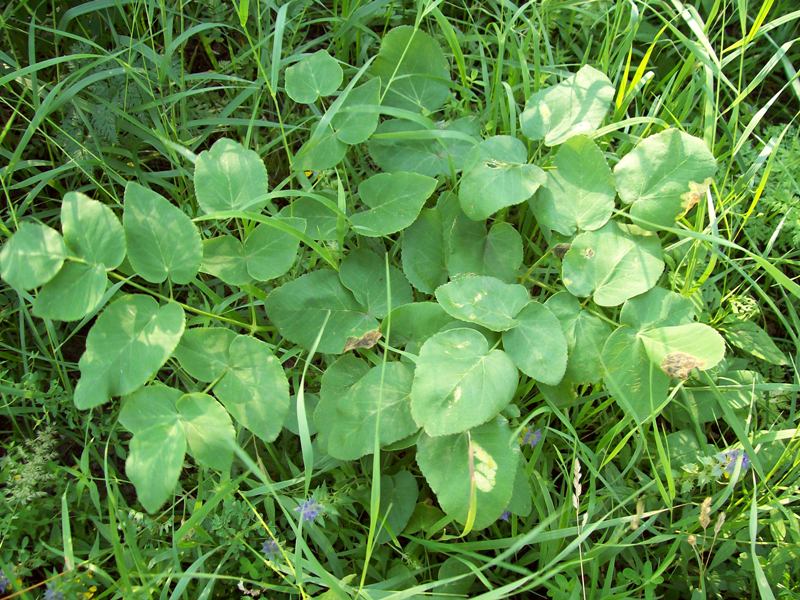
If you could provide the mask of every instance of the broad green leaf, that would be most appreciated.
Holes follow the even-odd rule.
[[[400,534],[408,523],[418,499],[419,491],[416,479],[412,473],[406,470],[400,470],[394,475],[381,475],[380,513],[379,522],[384,523],[384,529],[377,535],[377,544],[387,543],[391,538],[390,533],[396,537]]]
[[[530,377],[548,385],[557,385],[563,377],[567,367],[567,342],[558,319],[547,307],[532,300],[515,316],[516,326],[503,333],[503,348],[514,363],[521,371]]]
[[[177,484],[183,464],[186,448],[186,438],[180,424],[176,422],[156,425],[140,432],[134,436],[130,443],[128,456],[126,460],[126,473],[136,489],[138,500],[148,512],[153,513],[169,499]]]
[[[364,308],[360,306],[351,293],[342,285],[336,272],[331,270],[318,270],[306,274],[272,291],[265,302],[266,311],[269,318],[283,336],[290,341],[310,350],[326,319],[329,312],[330,314],[317,350],[321,353],[341,353],[348,339],[352,337],[359,337],[377,328],[377,321],[367,314]]]
[[[436,209],[423,209],[415,222],[403,232],[401,247],[401,254],[403,271],[411,284],[420,291],[431,295],[437,287],[445,283],[448,278],[444,249],[443,226],[440,212]]]
[[[402,439],[414,433],[418,428],[410,413],[410,394],[413,377],[413,368],[405,363],[392,362],[373,367],[362,377],[353,383],[343,394],[333,397],[327,392],[323,397],[324,402],[335,401],[335,418],[318,423],[319,428],[326,430],[327,448],[330,455],[341,460],[354,460],[373,452],[376,427],[379,431],[379,444],[384,446]]]
[[[366,308],[368,314],[379,319],[385,317],[389,310],[389,303],[387,299],[387,294],[391,289],[391,307],[393,308],[413,302],[413,295],[410,285],[401,271],[389,264],[389,288],[387,288],[386,273],[386,268],[383,257],[365,248],[360,248],[350,253],[345,257],[340,266],[339,275],[342,284],[351,291],[357,302]]]
[[[310,104],[316,101],[319,97],[332,95],[341,85],[343,78],[343,72],[338,62],[324,50],[320,50],[304,57],[296,63],[288,67],[285,72],[285,90],[288,96],[297,103]]]
[[[172,425],[178,422],[176,402],[183,394],[180,390],[158,383],[140,388],[123,399],[122,408],[119,414],[119,422],[135,436],[153,427],[168,425]]]
[[[715,159],[703,140],[674,129],[668,129],[643,140],[629,153],[618,162],[614,169],[617,190],[623,202],[631,205],[631,217],[645,220],[656,225],[640,224],[647,228],[672,225],[681,214],[689,210],[702,199],[717,168]]]
[[[547,227],[564,235],[571,236],[578,230],[595,230],[603,226],[610,218],[613,210],[616,193],[613,177],[602,152],[590,138],[583,136],[576,136],[564,143],[559,149],[554,162],[555,170],[547,172],[547,182],[529,202],[538,222]]]
[[[689,298],[660,287],[655,287],[645,293],[627,300],[623,306],[620,315],[620,323],[638,330],[643,330],[658,327],[684,324],[692,322],[696,317],[694,305]]]
[[[466,117],[450,122],[439,122],[434,129],[428,129],[416,122],[398,119],[391,119],[381,123],[368,143],[369,153],[373,160],[382,170],[387,172],[408,171],[430,176],[448,175],[462,170],[472,151],[477,145],[480,131],[477,120],[473,117]]]
[[[63,265],[66,253],[66,248],[60,233],[45,225],[31,222],[23,222],[0,252],[0,275],[8,284],[17,289],[28,290],[41,286],[54,278]]]
[[[322,374],[320,393],[320,400],[313,414],[313,420],[318,433],[316,440],[324,451],[328,453],[328,442],[329,434],[338,417],[338,402],[349,390],[353,386],[370,371],[370,367],[367,362],[358,358],[352,354],[345,354],[332,363]]]
[[[338,139],[336,132],[330,124],[321,129],[318,122],[312,129],[309,138],[295,155],[293,166],[296,171],[322,171],[332,168],[341,162],[347,151],[347,145]]]
[[[289,396],[288,381],[280,363],[271,352],[267,344],[250,336],[239,335],[231,342],[228,352],[228,363],[223,376],[214,387],[213,392],[237,422],[266,442],[272,442],[279,434],[288,412]]]
[[[299,218],[306,221],[306,232],[313,240],[328,241],[337,240],[338,217],[335,212],[318,200],[307,197],[300,197],[280,211],[279,216],[286,218]],[[331,201],[335,204],[335,198]]]
[[[636,331],[628,327],[620,327],[608,337],[601,353],[605,384],[614,399],[627,415],[633,418],[639,425],[658,415],[667,399],[669,384],[669,379],[660,368],[649,359],[643,345],[638,339]]]
[[[207,214],[220,211],[249,209],[256,212],[267,204],[268,184],[267,170],[261,158],[255,151],[244,148],[241,144],[229,139],[222,138],[215,142],[210,150],[199,153],[195,164],[194,181],[195,191],[198,203],[203,212]]]
[[[203,393],[189,393],[181,396],[176,402],[177,412],[188,443],[190,454],[202,465],[220,470],[224,473],[229,472],[232,463],[235,440],[235,432],[228,412],[212,397]]]
[[[114,269],[122,263],[126,252],[126,244],[124,232],[119,220],[109,207],[79,192],[69,192],[64,197],[61,208],[61,220],[64,242],[69,250],[76,256],[92,264],[102,265],[106,269]]]
[[[553,295],[545,302],[545,306],[558,318],[567,341],[568,357],[565,379],[580,384],[598,382],[602,377],[601,352],[607,338],[612,332],[611,326],[604,320],[581,307],[577,299],[566,291],[562,291]]]
[[[62,268],[56,276],[41,288],[33,303],[33,314],[41,318],[65,321],[76,321],[81,319],[99,306],[105,292],[108,280],[104,266],[100,264],[88,264],[68,262]]]
[[[514,482],[514,486],[507,510],[513,514],[523,517],[528,516],[532,510],[532,501],[533,493],[530,482],[531,477],[526,470],[524,457],[520,457]]]
[[[452,321],[452,317],[446,313],[437,302],[415,302],[394,308],[381,327],[381,331],[388,331],[388,321],[391,321],[391,327],[389,343],[394,346],[403,345],[412,342],[421,343],[436,333],[444,326]]]
[[[511,498],[520,455],[517,443],[505,420],[498,418],[470,431],[449,436],[431,437],[424,435],[419,439],[416,459],[418,465],[435,494],[442,509],[461,524],[466,523],[471,501],[471,489],[475,491],[477,507],[473,529],[479,530],[493,524],[506,508]]]
[[[459,328],[436,334],[425,342],[420,351],[411,394],[411,405],[413,418],[430,436],[439,436],[462,432],[488,421],[500,413],[512,401],[518,382],[517,369],[505,353],[499,350],[490,350],[486,338],[474,329]]]
[[[182,368],[193,378],[205,383],[213,382],[224,373],[228,363],[228,349],[237,334],[226,328],[212,327],[210,328],[190,328],[185,331],[174,353]]]
[[[310,436],[316,435],[317,429],[312,417],[319,403],[319,398],[317,394],[305,392],[303,397],[306,414],[306,422]],[[289,409],[284,425],[286,429],[295,435],[300,436],[300,428],[298,420],[297,405],[297,396],[293,394],[290,398]]]
[[[352,215],[351,220],[353,229],[362,236],[377,237],[391,234],[406,228],[415,221],[427,199],[431,196],[437,185],[437,179],[413,173],[397,172],[399,173],[381,173],[373,176],[362,182],[358,188],[360,199],[369,209]]]
[[[590,66],[586,65],[560,83],[540,90],[530,96],[520,117],[520,121],[522,133],[531,140],[543,140],[548,147],[564,143],[572,136],[592,133],[600,126],[609,108],[614,96],[614,88],[610,81],[604,74]]]
[[[724,403],[737,414],[748,411],[754,399],[754,388],[764,382],[758,373],[750,371],[727,371],[724,375],[717,378],[715,391],[707,387],[697,388],[684,387],[678,397],[665,408],[664,415],[673,425],[691,427],[696,423],[701,425],[724,419],[725,411],[720,407],[720,403]],[[756,393],[756,402],[760,402],[760,394]]]
[[[296,259],[299,246],[299,238],[262,222],[249,234],[244,243],[243,252],[247,273],[254,279],[258,281],[267,281],[282,276],[290,270]],[[301,231],[306,227],[299,219],[285,219],[286,223]]]
[[[523,259],[522,239],[517,231],[512,225],[502,222],[493,224],[488,233],[484,223],[473,221],[464,215],[458,205],[457,199],[452,194],[445,194],[440,199],[436,209],[442,212],[443,234],[446,265],[451,279],[463,274],[489,275],[507,282],[513,282]]]
[[[722,336],[709,326],[701,323],[689,323],[685,324],[661,327],[638,332],[638,337],[641,341],[650,360],[669,376],[680,379],[687,379],[692,369],[707,370],[714,367],[724,358],[725,346]]]
[[[384,90],[383,105],[418,112],[432,112],[441,108],[450,95],[450,84],[449,67],[443,51],[437,42],[427,34],[410,26],[401,26],[393,29],[383,37],[380,50],[371,67],[370,72],[374,77],[380,77]]]
[[[202,256],[201,240],[198,230],[187,215],[159,194],[134,182],[128,182],[125,189],[125,197],[123,221],[129,261],[136,272],[146,280],[152,283],[161,283],[168,278],[175,283],[184,284],[192,281],[199,269]]]
[[[563,260],[563,280],[566,287],[573,295],[580,297],[593,296],[593,300],[600,306],[615,306],[634,296],[645,292],[655,286],[664,268],[660,243],[658,237],[651,235],[633,235],[630,230],[611,221],[598,230],[580,234],[573,241]]]
[[[435,295],[442,308],[456,319],[480,325],[494,331],[504,331],[517,325],[516,316],[531,299],[525,287],[518,284],[508,284],[494,277],[474,275],[465,275],[437,288]]]
[[[160,307],[152,297],[141,295],[125,295],[108,305],[95,322],[86,339],[86,349],[79,362],[81,377],[75,389],[74,400],[77,409],[87,409],[106,403],[111,397],[130,394],[152,377],[171,355],[183,334],[185,322],[183,309],[177,303],[171,302]]]
[[[231,286],[238,286],[250,283],[252,279],[248,271],[244,245],[234,236],[228,234],[202,241],[202,262],[199,270],[214,276]]]
[[[538,167],[527,163],[527,152],[524,144],[518,139],[508,136],[494,136],[480,143],[476,151],[477,157],[465,171],[460,184],[458,196],[463,212],[472,220],[484,220],[502,208],[518,204],[530,198],[547,179],[545,173]]]
[[[767,332],[755,323],[748,321],[731,321],[723,322],[722,329],[729,343],[755,357],[775,365],[788,365],[789,363],[785,355],[777,346]]]
[[[380,104],[380,79],[372,79],[350,91],[332,121],[333,128],[336,132],[337,137],[341,142],[352,145],[364,142],[374,133],[378,125],[379,117],[377,110]]]

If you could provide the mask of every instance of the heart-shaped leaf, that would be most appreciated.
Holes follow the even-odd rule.
[[[514,363],[522,372],[542,383],[549,385],[557,385],[563,377],[567,367],[567,342],[558,319],[547,307],[532,300],[515,316],[516,326],[503,333],[503,348]]]
[[[182,469],[186,448],[186,438],[180,424],[176,422],[169,424],[159,424],[145,430],[134,436],[130,443],[128,456],[125,465],[126,474],[136,488],[138,500],[148,512],[153,513],[164,504],[174,491]]]
[[[267,171],[263,162],[256,152],[245,148],[239,143],[229,139],[223,138],[216,141],[210,149],[199,154],[195,163],[194,182],[195,191],[199,207],[206,213],[231,210],[245,210],[258,211],[267,204],[268,184]]]
[[[660,243],[655,235],[634,235],[631,231],[611,221],[599,230],[580,234],[573,241],[563,260],[563,281],[569,292],[578,297],[593,296],[593,300],[600,306],[615,306],[634,296],[646,292],[656,284],[664,268]]]
[[[692,301],[688,298],[660,287],[655,287],[645,293],[627,300],[623,306],[620,315],[620,323],[634,328],[638,330],[644,330],[656,327],[678,325],[692,322],[696,317],[696,312]]]
[[[668,129],[644,139],[629,153],[620,160],[614,169],[617,189],[623,202],[631,205],[630,213],[633,218],[644,219],[653,225],[642,223],[642,227],[656,229],[660,226],[671,226],[681,213],[688,211],[701,200],[717,168],[715,159],[703,140],[674,129]]]
[[[413,302],[412,290],[402,271],[391,265],[389,267],[389,284],[387,288],[386,269],[383,258],[377,254],[367,249],[357,249],[349,254],[342,262],[340,266],[339,275],[342,284],[351,291],[358,302],[367,309],[368,314],[380,319],[387,315],[390,304],[393,308]]]
[[[202,272],[212,275],[231,286],[240,286],[251,282],[252,280],[247,268],[244,245],[235,237],[231,235],[223,235],[202,241],[202,262],[200,268]]]
[[[661,327],[640,331],[638,337],[651,361],[658,366],[670,377],[684,379],[688,377],[692,369],[706,370],[714,367],[724,358],[725,344],[722,336],[709,326],[701,323],[687,323],[685,324]]]
[[[431,295],[437,287],[447,281],[448,275],[445,260],[442,217],[440,212],[436,209],[423,209],[416,221],[403,232],[401,247],[402,251],[401,255],[403,271],[410,282],[416,289]]]
[[[288,96],[297,103],[310,104],[316,101],[319,97],[333,94],[341,85],[343,78],[343,71],[337,61],[324,50],[320,50],[312,54],[305,56],[298,62],[286,69],[285,76],[285,89]]]
[[[440,46],[434,39],[424,32],[411,26],[401,26],[391,30],[383,37],[380,50],[372,65],[370,71],[373,76],[380,77],[384,90],[383,105],[418,112],[432,112],[440,109],[450,95],[450,80],[448,63]]]
[[[323,353],[342,353],[348,338],[359,337],[377,328],[377,321],[366,313],[365,309],[359,305],[349,290],[342,285],[336,272],[331,270],[321,270],[308,273],[272,291],[265,302],[267,314],[282,336],[310,351],[327,317],[328,320],[316,351]]]
[[[462,432],[488,421],[501,412],[512,400],[518,383],[517,369],[505,353],[499,350],[490,350],[486,338],[474,329],[458,328],[436,334],[425,342],[421,348],[412,387],[411,404],[413,418],[430,436],[439,436]]]
[[[530,198],[546,180],[546,174],[538,167],[527,163],[527,152],[524,144],[518,139],[508,136],[495,136],[481,142],[476,150],[477,156],[466,169],[461,181],[458,196],[463,211],[471,220],[483,220],[502,208],[518,204]]]
[[[224,373],[229,361],[228,356],[228,350],[236,334],[229,329],[216,327],[208,328],[192,328],[185,331],[174,353],[184,370],[191,376],[201,382],[208,383],[215,381]]]
[[[123,261],[126,251],[126,242],[123,228],[118,219],[109,207],[78,192],[68,192],[64,197],[61,208],[61,219],[64,242],[69,250],[76,256],[91,264],[101,265],[108,270],[118,267]]]
[[[347,151],[347,145],[338,138],[336,130],[329,124],[321,128],[319,122],[312,128],[309,138],[296,154],[293,166],[296,171],[321,171],[333,168],[342,161]]]
[[[290,270],[296,259],[299,246],[299,239],[290,233],[281,230],[266,223],[261,223],[247,237],[243,246],[243,253],[247,274],[257,281],[267,281],[281,276]],[[291,226],[300,231],[305,230],[305,223],[299,219],[283,219],[284,223]]]
[[[145,383],[165,363],[176,347],[183,333],[185,322],[183,309],[177,303],[171,302],[160,307],[152,297],[141,295],[125,295],[110,304],[97,319],[86,339],[86,349],[79,362],[81,377],[75,389],[74,401],[77,408],[86,409],[105,404],[111,397],[130,394]]]
[[[39,223],[23,222],[0,252],[0,275],[8,284],[17,289],[28,290],[38,287],[53,279],[62,267],[66,254],[66,247],[60,234],[52,228]]]
[[[70,262],[65,264],[56,276],[41,288],[33,304],[33,313],[41,318],[65,321],[77,321],[96,309],[100,304],[105,292],[108,280],[104,266],[100,264],[87,264]]]
[[[362,182],[358,188],[360,199],[369,209],[355,214],[351,218],[352,227],[358,234],[370,237],[378,237],[391,234],[406,228],[415,221],[428,197],[430,197],[437,185],[437,179],[414,173],[399,172],[377,174]]]
[[[520,455],[517,442],[504,419],[499,418],[467,432],[449,436],[431,437],[423,434],[418,441],[416,459],[420,469],[434,492],[442,509],[450,516],[461,523],[466,523],[474,501],[474,530],[482,529],[494,523],[506,508],[511,498]]]
[[[554,162],[555,170],[548,172],[546,183],[529,202],[538,222],[548,228],[568,236],[573,235],[577,229],[586,231],[595,230],[603,226],[610,219],[614,206],[615,190],[613,177],[602,152],[590,138],[576,135],[563,144],[559,149]]]
[[[187,215],[159,194],[134,182],[128,182],[125,189],[125,197],[123,223],[128,251],[128,258],[134,270],[146,280],[152,283],[161,283],[168,278],[175,283],[182,284],[190,282],[199,271],[202,255],[201,239],[198,230]]]
[[[614,88],[610,81],[604,74],[590,66],[586,65],[560,83],[540,90],[529,97],[524,110],[520,116],[520,123],[523,134],[532,140],[543,139],[546,146],[554,146],[565,142],[572,136],[591,133],[597,129],[602,122],[614,97]]]
[[[229,413],[212,397],[203,393],[189,393],[181,396],[176,402],[177,413],[184,431],[190,452],[197,462],[204,466],[220,470],[224,473],[229,472],[232,463],[235,438],[235,432]]]
[[[333,128],[339,141],[349,145],[364,143],[375,131],[378,126],[379,116],[378,110],[380,103],[380,79],[372,79],[350,91],[332,121]]]
[[[519,325],[515,317],[530,300],[526,287],[516,284],[507,284],[494,277],[471,275],[465,275],[437,288],[435,294],[438,301],[444,310],[457,319],[483,326],[493,331],[504,331]]]

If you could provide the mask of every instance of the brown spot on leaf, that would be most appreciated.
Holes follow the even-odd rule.
[[[359,348],[369,349],[376,345],[378,341],[382,336],[381,331],[376,329],[368,332],[360,337],[350,337],[348,338],[344,347],[343,352],[347,352]]]
[[[665,356],[660,366],[663,372],[670,377],[685,380],[694,368],[702,368],[705,362],[698,359],[698,358],[690,354],[682,352],[672,352]]]
[[[693,181],[689,183],[689,191],[688,191],[681,195],[681,205],[685,212],[687,212],[697,205],[708,189],[712,181],[710,177],[699,183]]]
[[[570,248],[570,244],[566,243],[559,243],[554,246],[552,252],[557,258],[562,259]]]

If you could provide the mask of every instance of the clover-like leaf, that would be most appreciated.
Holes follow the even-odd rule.
[[[337,239],[338,216],[334,209],[326,205],[318,199],[309,197],[300,197],[290,204],[281,209],[279,216],[283,218],[299,218],[305,221],[305,231],[313,240],[332,241]],[[335,197],[329,201],[335,206]],[[322,199],[327,199],[323,194]]]
[[[214,276],[231,286],[238,286],[250,283],[252,279],[248,271],[244,245],[234,236],[226,234],[202,241],[202,262],[199,270]]]
[[[175,489],[182,469],[186,448],[186,437],[179,423],[175,422],[170,424],[159,424],[145,430],[134,436],[130,443],[128,456],[126,460],[126,474],[136,488],[138,500],[148,512],[153,513],[168,499]]]
[[[146,280],[152,283],[161,283],[168,278],[175,283],[182,284],[190,282],[198,272],[202,255],[201,240],[198,230],[187,215],[159,194],[134,182],[128,182],[125,189],[125,197],[123,223],[128,252],[128,258],[134,270]]]
[[[343,78],[343,71],[338,62],[324,50],[320,50],[312,54],[305,56],[301,60],[287,68],[285,74],[285,89],[290,98],[296,102],[306,104],[310,104],[316,101],[319,97],[333,94],[341,85]]]
[[[378,126],[379,116],[378,108],[380,104],[380,80],[375,78],[351,90],[332,120],[332,126],[339,141],[350,145],[364,143],[375,131]]]
[[[440,109],[450,95],[449,66],[442,50],[438,43],[425,32],[410,26],[401,26],[393,29],[383,37],[380,50],[371,67],[370,71],[373,76],[380,77],[384,90],[383,105],[413,111],[433,112]]]
[[[77,408],[86,409],[98,406],[108,401],[110,397],[130,394],[145,383],[165,363],[176,347],[183,333],[185,322],[183,309],[177,303],[171,302],[160,307],[152,297],[141,295],[125,295],[110,304],[97,319],[86,339],[86,349],[79,362],[81,377],[75,389],[74,401]]]
[[[482,326],[493,331],[504,331],[519,324],[515,317],[531,299],[526,288],[518,284],[508,284],[494,277],[473,275],[465,275],[437,288],[435,294],[439,303],[446,312],[457,319]]]
[[[100,305],[105,292],[108,280],[104,266],[100,264],[69,263],[65,264],[56,276],[42,287],[35,299],[33,305],[33,313],[40,318],[65,321],[76,321],[93,311]]]
[[[560,83],[540,90],[528,97],[524,111],[520,115],[521,129],[524,135],[533,140],[543,139],[546,146],[553,146],[563,143],[573,136],[593,133],[602,122],[613,100],[614,88],[610,81],[604,74],[590,66],[586,65]]]
[[[610,219],[613,209],[616,192],[613,177],[602,152],[590,138],[583,136],[575,136],[563,144],[559,149],[554,162],[555,170],[547,172],[547,182],[529,202],[538,222],[550,229],[569,236],[575,233],[576,229],[585,231],[599,229]]]
[[[339,164],[346,154],[348,146],[338,138],[336,130],[329,124],[321,128],[318,122],[312,128],[309,138],[303,145],[294,157],[293,168],[297,171],[320,171],[330,169]]]
[[[567,342],[568,356],[565,379],[578,384],[587,384],[599,381],[603,375],[601,359],[600,355],[606,340],[612,332],[611,326],[604,320],[581,307],[579,301],[567,292],[561,291],[548,298],[545,305],[559,320]]]
[[[279,229],[266,223],[260,223],[247,237],[243,246],[243,254],[246,270],[250,277],[258,281],[267,281],[279,277],[289,271],[296,259],[299,246],[299,239],[290,233]],[[305,229],[305,223],[299,219],[282,219],[285,223],[301,231]]]
[[[268,184],[267,170],[264,163],[256,152],[245,148],[240,143],[223,138],[216,141],[210,149],[202,152],[198,156],[195,164],[194,181],[195,192],[199,206],[205,214],[220,211],[248,209],[256,212],[267,204]]]
[[[520,455],[518,445],[505,419],[497,418],[468,432],[445,436],[431,437],[423,434],[418,441],[416,460],[424,476],[433,490],[442,509],[460,523],[466,523],[474,501],[474,529],[478,530],[487,527],[496,521],[506,508],[511,498]]]
[[[693,321],[696,317],[696,312],[691,299],[660,287],[655,287],[645,293],[627,300],[623,306],[620,315],[620,323],[634,328],[638,330],[644,330],[659,327],[685,324]]]
[[[387,288],[386,269],[383,258],[372,251],[362,248],[349,253],[341,263],[339,273],[340,280],[345,287],[350,290],[357,301],[367,309],[367,313],[377,318],[385,318],[390,306],[393,308],[413,302],[413,296],[411,288],[402,271],[389,264],[389,284]]]
[[[615,306],[634,296],[646,292],[656,284],[664,268],[660,243],[655,235],[635,235],[629,230],[611,221],[598,230],[580,234],[573,241],[563,260],[563,281],[570,293],[579,297],[591,296],[599,306]]]
[[[272,442],[279,434],[288,412],[289,398],[288,381],[279,361],[271,352],[267,344],[250,336],[238,335],[233,340],[228,349],[227,364],[223,376],[213,389],[214,393],[234,419],[265,442]]]
[[[402,268],[409,282],[417,289],[425,293],[432,294],[437,287],[447,281],[448,275],[445,259],[443,229],[441,214],[437,209],[423,209],[415,222],[403,232],[401,247]]]
[[[419,489],[414,475],[409,470],[401,470],[393,475],[382,474],[380,484],[381,497],[380,502],[381,514],[379,520],[384,527],[377,537],[377,543],[381,544],[390,541],[392,535],[397,536],[401,533],[408,523],[414,511],[419,495]]]
[[[0,275],[8,284],[17,289],[28,290],[42,285],[53,279],[62,267],[66,254],[66,248],[60,233],[45,225],[31,222],[22,222],[16,231],[0,252]]]
[[[101,265],[108,270],[118,267],[123,261],[126,251],[126,242],[123,228],[115,214],[109,207],[79,192],[68,192],[64,197],[61,207],[61,220],[64,242],[69,250],[76,256],[91,264]]]
[[[532,300],[515,316],[516,326],[503,333],[503,348],[514,363],[522,372],[542,383],[549,385],[557,385],[563,377],[567,367],[567,342],[558,319],[546,306]]]
[[[437,179],[414,173],[400,172],[396,173],[380,173],[369,178],[361,183],[358,188],[360,199],[369,209],[355,214],[351,218],[352,227],[358,234],[370,237],[378,237],[391,234],[410,226],[418,216],[426,200],[431,196],[437,185]]]
[[[425,342],[420,351],[412,388],[411,401],[412,417],[430,436],[438,436],[459,433],[488,421],[501,412],[512,401],[518,382],[517,369],[505,353],[499,350],[490,350],[486,338],[474,329],[456,328],[436,334]]]
[[[650,223],[641,223],[641,227],[656,229],[660,226],[671,226],[682,213],[688,211],[701,200],[717,168],[716,161],[703,140],[675,129],[668,129],[640,141],[635,148],[620,160],[614,168],[617,189],[623,202],[631,205],[631,216],[635,219],[644,219]]]
[[[391,362],[368,369],[363,375],[351,381],[345,389],[335,385],[331,391],[324,378],[318,408],[320,415],[327,414],[329,418],[315,420],[321,434],[327,441],[327,450],[330,455],[341,460],[353,460],[372,453],[377,429],[381,447],[409,436],[419,429],[410,414],[410,394],[414,369],[405,363]]]
[[[341,353],[350,337],[359,337],[377,328],[377,321],[366,313],[365,309],[356,301],[351,292],[342,285],[336,272],[331,270],[318,270],[306,274],[272,291],[264,303],[269,318],[281,334],[290,341],[310,350],[328,318],[317,351],[323,353]]]
[[[229,471],[232,463],[235,438],[235,432],[229,413],[212,397],[203,393],[196,392],[182,395],[176,402],[177,413],[185,434],[190,454],[202,465],[219,470],[225,473]]]
[[[538,167],[527,163],[527,152],[524,144],[518,139],[503,135],[489,138],[480,143],[476,150],[477,156],[466,169],[461,181],[458,196],[463,211],[471,220],[484,220],[502,208],[518,204],[530,198],[546,181],[546,174]]]
[[[392,346],[407,344],[411,342],[422,343],[452,321],[452,317],[446,313],[442,307],[436,302],[415,302],[394,308],[388,316],[381,328],[385,331],[389,330],[389,321],[391,321],[390,342]]]
[[[721,335],[709,326],[701,323],[685,323],[685,324],[660,327],[639,331],[638,337],[651,361],[658,366],[669,376],[680,379],[686,379],[692,369],[706,370],[714,367],[724,358],[725,344]]]
[[[392,119],[382,122],[368,142],[369,152],[375,163],[386,172],[407,171],[430,176],[448,175],[462,170],[477,144],[480,131],[477,120],[473,117],[465,117],[449,122],[440,122],[430,129],[415,121]]]
[[[236,334],[229,329],[220,327],[211,327],[207,328],[195,327],[185,331],[174,353],[182,368],[191,376],[201,382],[210,383],[222,376],[228,364],[228,350]]]

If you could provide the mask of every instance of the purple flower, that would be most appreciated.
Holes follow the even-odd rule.
[[[264,541],[262,547],[262,552],[267,558],[271,558],[279,554],[280,551],[278,543],[273,539],[269,539]]]
[[[294,510],[299,513],[302,521],[314,521],[324,509],[315,499],[311,498],[300,503]]]
[[[507,509],[506,511],[505,511],[501,514],[500,519],[504,521],[509,521],[511,514]]]
[[[542,433],[541,429],[535,429],[527,428],[522,442],[523,446],[526,444],[533,448],[540,443],[542,437]]]
[[[53,586],[53,584],[48,584],[44,596],[44,600],[64,600],[64,596],[62,592],[56,590]]]
[[[721,472],[730,477],[734,472],[739,459],[741,458],[741,468],[742,472],[746,471],[749,467],[751,462],[746,452],[740,449],[733,449],[717,454],[715,457],[719,463],[718,466]]]
[[[0,570],[0,593],[4,593],[10,584],[10,581],[6,576],[3,570],[1,568]]]

